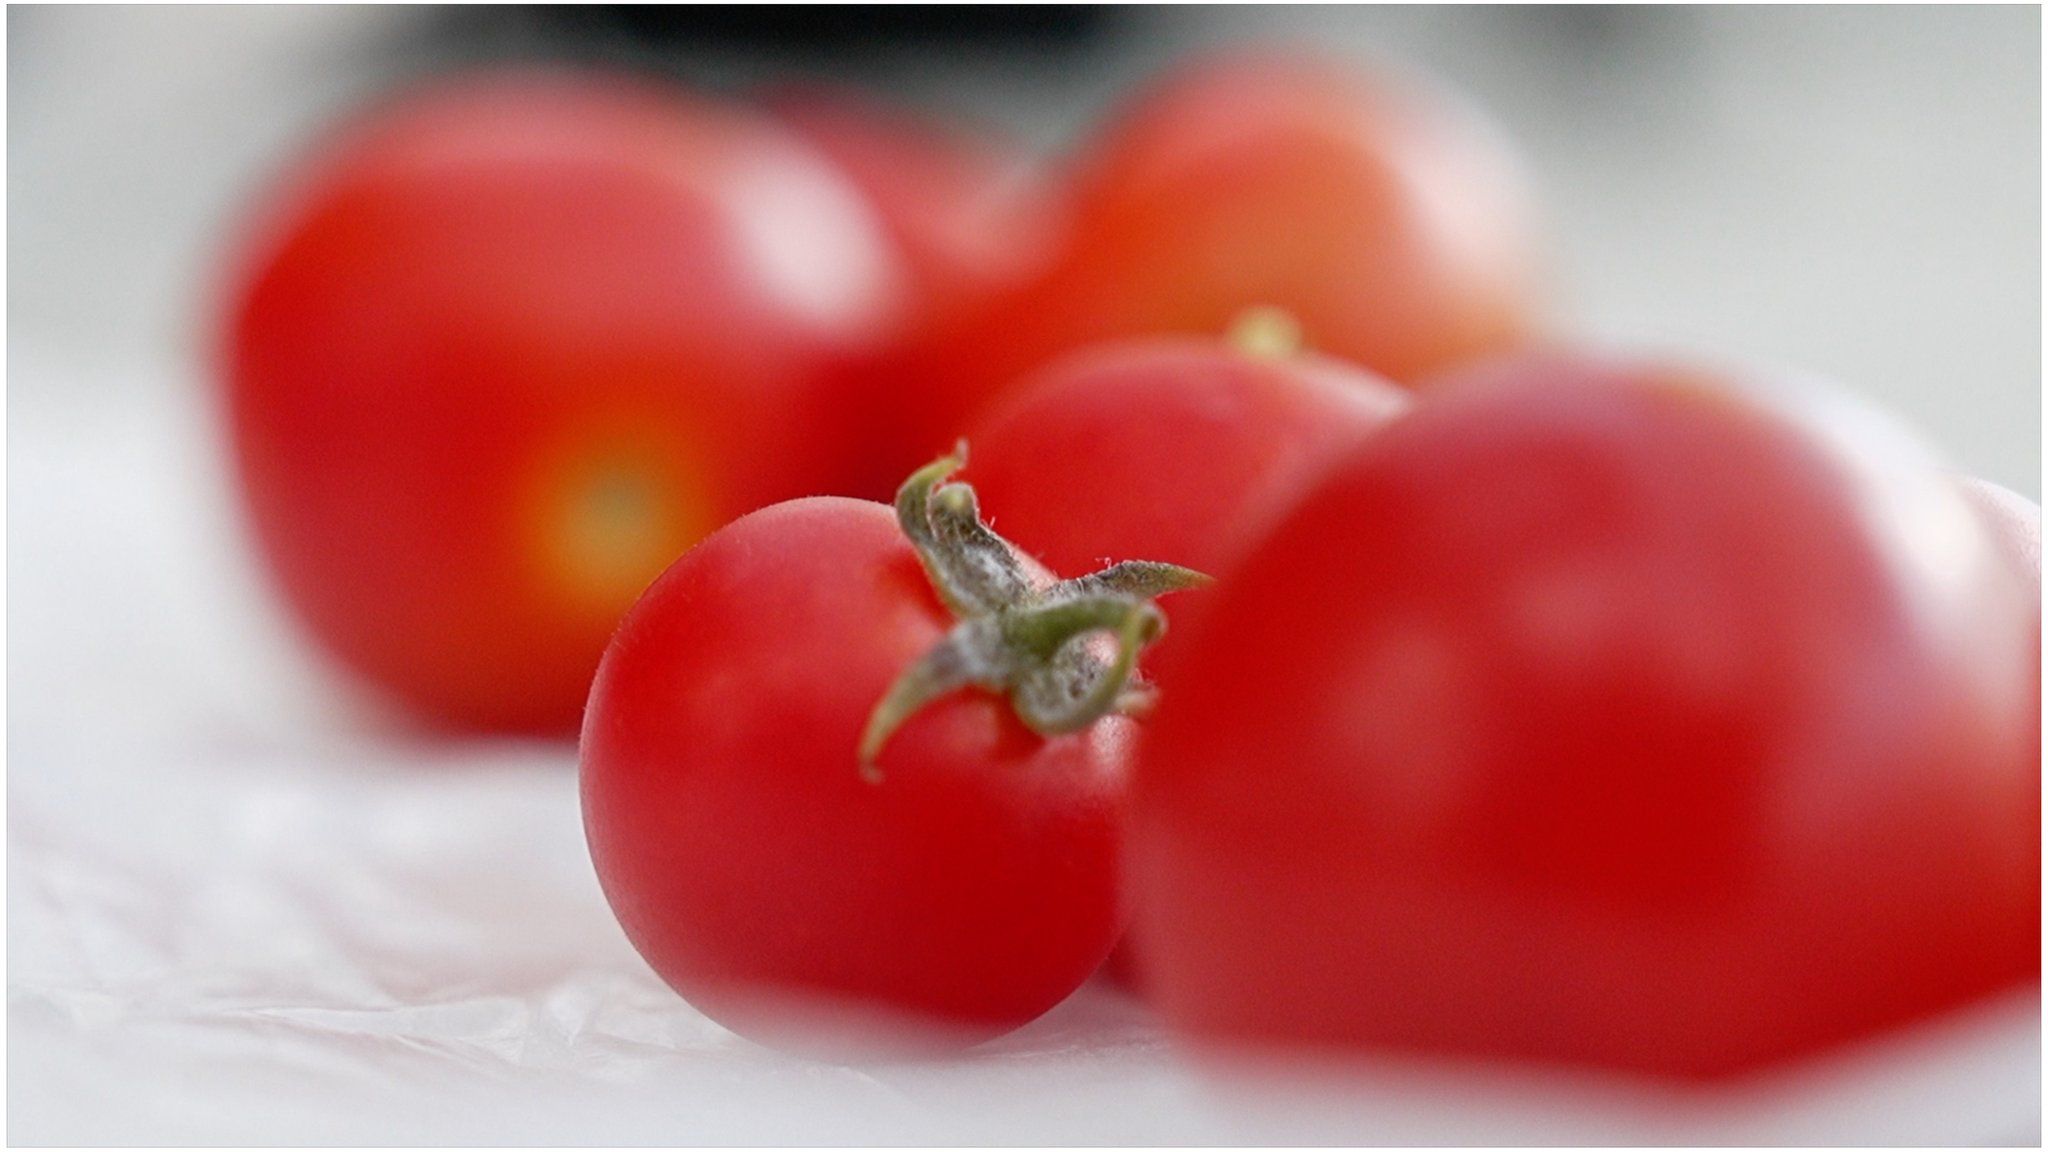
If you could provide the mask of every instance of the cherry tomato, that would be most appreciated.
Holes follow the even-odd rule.
[[[1325,465],[1407,407],[1407,394],[1376,377],[1331,359],[1289,351],[1282,333],[1279,345],[1261,351],[1257,343],[1285,320],[1267,313],[1237,327],[1242,347],[1223,340],[1162,336],[1112,343],[1067,355],[1037,374],[985,417],[973,435],[975,485],[1009,537],[1056,571],[1080,571],[1115,558],[1146,557],[1179,563],[1224,579],[1273,514],[1285,509]],[[1178,649],[1210,592],[1194,591],[1175,604],[1175,628],[1146,660],[1161,665]],[[1113,953],[1104,971],[1113,978],[1134,985],[1140,974],[1127,941]]]
[[[1108,561],[1141,556],[1183,564],[1222,578],[1272,515],[1285,509],[1320,468],[1407,407],[1407,394],[1375,376],[1333,359],[1280,349],[1268,352],[1219,339],[1169,336],[1108,343],[1073,353],[1053,363],[984,415],[969,438],[974,451],[974,485],[1008,537],[1055,571],[1082,571]]]
[[[1025,211],[1032,171],[1024,155],[1009,141],[986,130],[973,131],[932,121],[850,91],[819,85],[785,85],[763,95],[767,109],[828,157],[861,193],[904,255],[907,274],[914,286],[914,308],[939,314],[968,307],[1012,281],[1044,242],[1043,221]]]
[[[856,368],[893,331],[900,276],[883,235],[854,192],[813,152],[756,114],[629,83],[527,73],[465,80],[396,100],[332,140],[275,200],[237,268],[224,357],[232,441],[256,542],[300,620],[341,661],[429,718],[490,728],[571,732],[611,627],[641,589],[692,542],[733,516],[778,499],[848,486],[846,428],[864,404]]]
[[[1135,775],[1128,866],[1149,987],[1174,1026],[1222,1051],[1283,1048],[1329,1055],[1389,1047],[1708,1077],[1756,1067],[2040,979],[2039,765],[2028,760],[2027,601],[1961,497],[1890,424],[1826,391],[1781,387],[1766,398],[1728,377],[1656,365],[1558,358],[1504,363],[1447,383],[1332,470],[1223,583],[1208,619],[1166,679]]]
[[[826,155],[861,192],[901,253],[911,290],[901,333],[872,365],[865,424],[853,430],[864,450],[864,467],[852,494],[880,496],[915,465],[958,436],[985,398],[972,375],[952,371],[952,357],[974,355],[979,326],[995,307],[1043,263],[1054,240],[1054,218],[1030,163],[1012,143],[987,131],[971,131],[927,120],[853,93],[822,85],[780,87],[764,96],[768,108]]]
[[[830,1052],[971,1043],[1020,1025],[1061,1001],[1099,965],[1122,927],[1116,876],[1130,725],[1105,709],[1124,698],[1132,659],[1159,619],[1146,599],[1100,591],[1112,573],[1057,584],[968,517],[943,528],[936,512],[973,510],[971,490],[929,487],[957,462],[945,461],[913,478],[897,508],[831,496],[779,504],[741,518],[701,542],[658,579],[626,617],[599,667],[581,741],[583,815],[597,874],[628,936],[653,968],[692,1004],[737,1032],[768,1043]],[[1004,707],[986,670],[1017,660],[1033,627],[1042,661],[1023,660]],[[1174,586],[1177,574],[1160,565],[1116,569],[1119,588]],[[1087,646],[1118,630],[1115,653],[1095,664]]]
[[[968,365],[1005,383],[1062,350],[1117,336],[1218,332],[1246,307],[1282,307],[1300,320],[1310,346],[1408,385],[1452,364],[1502,350],[1528,337],[1538,317],[1532,215],[1521,174],[1488,124],[1443,92],[1322,61],[1278,55],[1216,57],[1185,66],[1136,99],[1086,150],[1072,176],[1063,254],[962,351]]]

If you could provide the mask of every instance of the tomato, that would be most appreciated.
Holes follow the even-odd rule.
[[[572,732],[597,659],[618,617],[653,577],[695,540],[734,516],[774,500],[849,486],[848,426],[866,403],[857,369],[894,330],[902,276],[873,217],[824,160],[759,115],[647,86],[540,73],[463,80],[396,100],[329,142],[275,199],[237,268],[227,319],[225,366],[232,443],[256,543],[299,619],[336,657],[426,718],[494,729]]]
[[[2028,760],[2027,599],[1956,492],[1891,425],[1831,393],[1647,363],[1558,357],[1507,362],[1448,381],[1327,474],[1216,589],[1212,612],[1169,673],[1134,776],[1128,866],[1149,988],[1172,1024],[1211,1050],[1342,1054],[1388,1048],[1713,1077],[1808,1052],[2040,979],[2039,762]]]
[[[1006,535],[1055,571],[1080,571],[1112,558],[1147,557],[1176,562],[1224,579],[1272,512],[1286,507],[1322,466],[1407,406],[1404,392],[1373,376],[1325,357],[1244,350],[1220,339],[1157,337],[1115,342],[1067,355],[1043,370],[987,414],[973,434],[976,488],[998,513]],[[1152,665],[1170,659],[1209,592],[1194,592],[1175,608],[1176,627],[1146,659]],[[1127,946],[1119,946],[1105,971],[1130,984],[1138,973]]]
[[[1369,373],[1329,358],[1286,350],[1247,349],[1222,339],[1167,336],[1106,343],[1067,355],[1041,371],[983,417],[972,433],[975,487],[1007,536],[1055,571],[1080,571],[1112,559],[1140,556],[1180,563],[1220,578],[1232,567],[1273,513],[1284,509],[1320,468],[1407,407],[1406,393]],[[1255,325],[1277,320],[1256,315],[1241,339],[1256,340]]]
[[[1539,319],[1533,215],[1519,170],[1489,125],[1444,92],[1310,58],[1249,54],[1210,58],[1181,68],[1138,97],[1084,152],[1071,174],[1062,254],[963,349],[963,376],[978,371],[1005,384],[1060,351],[1117,336],[1217,332],[1250,305],[1278,306],[1299,318],[1310,346],[1408,385],[1453,364],[1505,349],[1527,338]]]
[[[822,85],[785,85],[763,95],[768,110],[828,157],[862,195],[904,255],[906,272],[914,286],[914,307],[936,313],[960,309],[1000,289],[1036,257],[1044,222],[1028,211],[1031,166],[1017,146],[987,130],[970,130],[928,120],[853,92]]]
[[[741,1034],[769,1043],[829,1053],[972,1043],[1025,1023],[1063,999],[1099,965],[1122,927],[1116,875],[1130,725],[1110,711],[1129,702],[1131,661],[1161,620],[1145,595],[1185,583],[1169,566],[1131,566],[1057,584],[981,527],[964,484],[932,489],[959,461],[947,460],[912,477],[897,508],[831,496],[779,504],[738,519],[701,542],[658,579],[628,613],[598,669],[583,730],[581,783],[586,832],[600,881],[628,936],[651,966],[694,1006]]]
[[[886,493],[903,474],[957,437],[986,396],[969,375],[950,374],[954,355],[976,356],[977,326],[1043,262],[1054,239],[1054,218],[1027,159],[1011,142],[986,131],[972,131],[938,123],[828,85],[791,85],[772,90],[763,98],[768,108],[832,161],[865,198],[901,254],[910,288],[902,331],[871,367],[866,420],[856,433],[866,455],[854,495]]]

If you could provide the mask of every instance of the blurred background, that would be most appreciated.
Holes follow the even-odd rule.
[[[1070,143],[1135,82],[1189,51],[1252,39],[1305,42],[1337,53],[1398,59],[1433,71],[1474,98],[1501,123],[1535,170],[1567,305],[1587,330],[1616,338],[1766,357],[1830,375],[1904,412],[1964,466],[2034,497],[2040,490],[2040,114],[2038,13],[2023,7],[1716,9],[1682,7],[1214,8],[892,10],[437,8],[39,8],[29,5],[9,16],[10,324],[16,344],[103,360],[186,365],[204,327],[222,236],[255,188],[334,115],[393,82],[439,68],[510,58],[606,61],[729,88],[776,76],[825,75],[875,88],[915,106],[992,123],[1049,152]],[[32,372],[15,377],[18,404],[73,391]]]
[[[11,1140],[281,1139],[315,1124],[324,1139],[697,1139],[759,1135],[749,1091],[696,1057],[723,1044],[640,969],[593,892],[564,748],[509,743],[424,745],[399,735],[299,645],[242,544],[209,366],[225,247],[256,192],[337,116],[392,85],[440,70],[508,60],[565,60],[645,71],[722,90],[802,76],[846,81],[936,114],[988,123],[1055,157],[1137,82],[1190,51],[1262,40],[1420,67],[1465,92],[1495,118],[1533,170],[1566,322],[1602,340],[1783,363],[1832,377],[1903,414],[1959,466],[2039,499],[2041,468],[2041,39],[2038,7],[623,9],[367,7],[11,7],[8,11],[8,528],[9,1136]],[[1002,1123],[1006,1139],[1201,1140],[1214,1134],[1127,1004],[1091,1001],[1063,1011],[962,1074],[909,1071],[859,1081],[756,1063],[750,1084],[821,1092],[813,1115],[780,1117],[774,1138],[970,1138]],[[1904,1138],[2039,1140],[2039,1047],[1956,1048],[1971,1069],[1838,1094],[1825,1118]],[[1486,1138],[1485,1114],[1423,1105],[1392,1113],[1402,1136]],[[1604,1129],[1543,1113],[1551,1135],[1649,1132],[1608,1111]],[[561,1077],[595,1068],[577,1114],[549,1110]],[[406,1011],[351,1024],[367,1004]],[[301,1009],[271,1010],[283,985]],[[422,759],[461,770],[418,776]]]

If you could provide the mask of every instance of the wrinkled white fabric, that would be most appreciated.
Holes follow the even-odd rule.
[[[1625,1083],[1387,1063],[1362,1070],[1334,1092],[1252,1087],[1198,1071],[1138,1002],[1094,985],[1034,1026],[959,1059],[854,1068],[784,1057],[741,1042],[688,1008],[637,959],[605,907],[583,847],[570,748],[457,740],[411,733],[347,697],[285,629],[238,539],[205,394],[197,385],[14,353],[10,373],[63,402],[9,405],[8,1136],[12,1143],[647,1143],[1786,1142],[2039,1142],[2039,1000],[2023,995],[1759,1084],[1696,1095]]]

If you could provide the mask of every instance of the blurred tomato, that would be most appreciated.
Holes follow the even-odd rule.
[[[1274,515],[1284,512],[1329,463],[1407,407],[1409,394],[1371,374],[1330,358],[1289,351],[1262,351],[1217,338],[1166,336],[1106,343],[1064,356],[1032,376],[987,413],[969,437],[975,488],[1006,537],[1056,572],[1086,572],[1109,562],[1139,558],[1177,563],[1223,580]],[[1189,618],[1212,593],[1194,589],[1176,597],[1173,631],[1150,656],[1176,648]],[[1261,316],[1238,330],[1251,345]]]
[[[931,120],[851,91],[818,84],[775,87],[762,97],[771,112],[829,158],[863,196],[902,253],[912,288],[912,311],[939,315],[967,308],[1015,278],[1047,240],[1033,229],[1044,225],[1021,211],[1033,169],[1014,143],[992,132]]]
[[[461,81],[392,102],[330,142],[278,198],[239,265],[227,320],[226,363],[233,444],[257,541],[293,607],[311,631],[348,665],[432,718],[490,728],[572,732],[606,636],[641,589],[692,542],[733,516],[780,498],[847,487],[852,463],[844,430],[864,404],[857,367],[893,329],[901,277],[869,209],[815,153],[758,115],[645,85],[527,73]]]
[[[1971,510],[1907,439],[1867,411],[1824,393],[1783,391],[1768,403],[1699,374],[1657,366],[1556,360],[1504,364],[1446,384],[1325,476],[1227,582],[1164,689],[1136,769],[1128,864],[1148,985],[1173,1024],[1203,1040],[1343,1050],[1386,1046],[1700,1076],[1743,1070],[2039,981],[2040,968],[2040,766],[2029,758],[2028,601]]]
[[[901,254],[910,288],[901,333],[873,366],[866,423],[859,432],[864,460],[858,494],[886,500],[902,476],[951,445],[985,397],[970,374],[951,372],[952,356],[967,351],[988,311],[1045,262],[1054,239],[1053,215],[1041,194],[1034,167],[1012,141],[991,132],[930,120],[849,91],[822,85],[788,85],[764,94],[764,104],[836,165],[865,198]]]
[[[1115,336],[1218,332],[1247,306],[1274,305],[1298,317],[1310,346],[1409,385],[1438,369],[1516,344],[1532,331],[1538,314],[1532,215],[1521,174],[1488,124],[1443,92],[1330,63],[1281,55],[1243,55],[1207,60],[1182,69],[1136,100],[1085,152],[1068,193],[1069,227],[1057,260],[960,351],[962,376],[1000,387],[1060,350]]]

